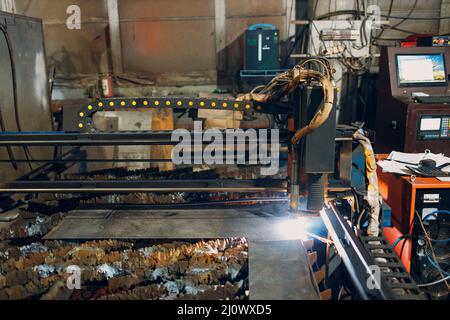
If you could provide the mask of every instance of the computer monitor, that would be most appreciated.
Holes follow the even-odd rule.
[[[399,87],[430,87],[447,86],[447,76],[444,54],[397,54],[396,58],[397,78]]]

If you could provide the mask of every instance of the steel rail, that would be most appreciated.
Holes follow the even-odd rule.
[[[0,193],[122,193],[145,192],[190,192],[194,193],[211,192],[239,192],[243,193],[258,192],[287,192],[287,183],[283,180],[273,180],[269,179],[253,180],[217,180],[205,179],[203,180],[121,180],[109,181],[105,180],[101,181],[70,181],[66,180],[56,181],[24,181],[0,182]]]
[[[57,145],[66,146],[91,146],[124,145],[176,145],[180,143],[180,140],[172,141],[172,131],[165,131],[163,132],[99,132],[91,133],[69,132],[33,132],[27,133],[9,132],[0,134],[0,146],[53,146]],[[283,130],[279,132],[279,144],[288,144],[291,135],[288,131]],[[255,139],[235,138],[235,144],[248,145],[258,143],[260,139]],[[266,143],[271,144],[271,130],[268,130],[268,137]],[[195,140],[194,132],[190,132],[192,145]],[[200,141],[206,146],[212,142],[204,141]],[[226,132],[222,131],[222,133],[226,138]]]
[[[348,223],[339,212],[333,202],[329,202],[329,207],[322,210],[320,214],[329,233],[341,258],[358,293],[359,297],[364,300],[370,300],[374,299],[381,300],[392,300],[396,297],[382,276],[378,278],[374,276],[371,267],[377,265],[369,255],[362,244],[353,231]],[[371,287],[367,284],[371,282]]]

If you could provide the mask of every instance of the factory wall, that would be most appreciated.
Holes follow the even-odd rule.
[[[125,74],[155,80],[159,85],[214,84],[217,80],[216,26],[214,0],[119,0],[120,31],[122,44],[123,70]],[[55,66],[58,78],[71,80],[100,73],[105,73],[112,70],[111,53],[108,49],[109,38],[108,21],[108,12],[106,0],[16,0],[16,13],[43,18],[49,66]],[[241,54],[240,36],[249,25],[256,23],[271,23],[280,28],[282,37],[286,32],[286,0],[225,0],[225,26],[226,42],[224,46],[226,60],[225,67],[232,74],[240,68]],[[68,30],[65,24],[68,16],[66,10],[69,5],[80,5],[82,23],[81,30]]]
[[[118,0],[119,9],[123,70],[125,75],[136,78],[153,80],[159,86],[202,85],[214,85],[217,81],[218,57],[216,41],[216,23],[215,0]],[[17,13],[43,18],[46,41],[46,46],[49,66],[55,68],[59,86],[64,86],[84,88],[90,85],[98,73],[106,73],[112,70],[112,54],[109,48],[108,12],[106,0],[15,0]],[[286,39],[290,17],[288,7],[293,0],[224,0],[226,9],[225,15],[225,45],[222,53],[225,57],[224,69],[229,77],[240,69],[242,61],[242,47],[241,36],[248,26],[255,23],[272,23],[280,29],[282,38]],[[407,20],[400,25],[399,29],[415,32],[436,34],[449,32],[448,21],[442,20],[421,21]],[[319,16],[334,10],[354,9],[356,1],[350,0],[309,0],[310,11]],[[418,0],[413,15],[421,17],[439,17],[442,12],[449,11],[448,0]],[[80,6],[82,23],[81,30],[68,30],[65,24],[68,16],[66,12],[68,6],[74,4]],[[409,0],[394,0],[392,8],[391,16],[404,16],[408,14],[415,1]],[[386,30],[380,39],[393,39],[404,38],[409,33],[397,30]],[[387,14],[391,0],[367,0],[358,3],[379,4],[383,14]],[[379,44],[394,44],[390,41],[379,40]],[[390,19],[394,24],[400,20]]]

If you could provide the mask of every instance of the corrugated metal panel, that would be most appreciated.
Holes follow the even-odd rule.
[[[252,17],[259,16],[268,16],[285,15],[286,12],[285,7],[285,0],[262,0],[226,0],[227,16],[231,17],[236,16],[248,16]]]
[[[107,9],[104,0],[56,0],[58,1],[50,0],[15,0],[17,12],[24,15],[29,15],[41,18],[47,23],[53,20],[63,23],[67,20],[66,10],[71,5],[78,5],[81,10],[81,18],[86,21],[90,18],[102,18],[107,19]]]
[[[214,17],[214,0],[120,0],[120,15],[121,19],[139,19],[151,17],[151,18],[172,17]]]

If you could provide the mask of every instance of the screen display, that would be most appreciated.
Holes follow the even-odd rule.
[[[420,130],[423,131],[439,131],[441,128],[441,118],[423,118],[422,120],[421,118]]]
[[[447,82],[446,77],[446,71],[444,59],[444,54],[412,54],[410,55],[397,55],[397,65],[398,81],[400,86],[439,86],[446,85]]]

